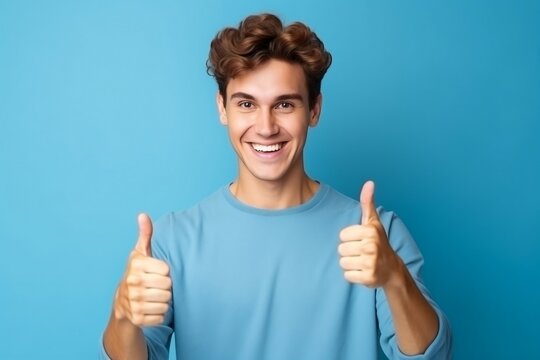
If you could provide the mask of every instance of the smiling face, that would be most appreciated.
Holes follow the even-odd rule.
[[[221,123],[227,126],[230,140],[239,160],[239,183],[245,182],[262,181],[286,184],[289,180],[299,180],[306,176],[303,165],[303,151],[309,126],[315,126],[319,118],[321,102],[320,95],[310,110],[308,102],[308,94],[304,72],[300,65],[278,60],[271,59],[255,69],[230,80],[226,89],[227,96],[226,103],[219,93],[217,99]]]

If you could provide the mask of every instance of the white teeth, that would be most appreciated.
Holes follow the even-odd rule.
[[[253,143],[251,144],[254,149],[259,152],[272,152],[277,151],[281,149],[282,145],[281,143],[270,145],[265,145]]]

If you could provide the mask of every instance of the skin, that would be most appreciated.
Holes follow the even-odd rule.
[[[400,257],[392,250],[383,226],[378,215],[374,201],[375,184],[371,181],[367,181],[362,188],[360,198],[360,203],[362,218],[360,223],[344,228],[340,233],[341,242],[337,249],[340,256],[340,265],[344,272],[345,279],[352,283],[366,286],[372,288],[382,288],[388,301],[392,316],[399,348],[404,354],[411,355],[423,354],[436,336],[438,329],[438,318],[432,307],[422,294]]]
[[[143,360],[147,359],[147,350],[145,340],[141,328],[145,326],[161,324],[168,309],[172,294],[172,282],[169,275],[169,266],[163,261],[152,258],[151,245],[151,238],[153,229],[151,219],[145,214],[140,214],[138,218],[139,236],[136,244],[128,259],[125,273],[116,292],[113,304],[113,310],[104,334],[104,346],[110,358],[115,360],[124,359]]]
[[[227,127],[230,141],[238,157],[238,177],[231,187],[232,193],[240,200],[255,207],[269,209],[281,209],[301,204],[313,196],[318,187],[317,183],[308,178],[304,170],[303,154],[308,128],[316,126],[320,115],[322,97],[320,95],[310,109],[308,102],[308,93],[304,74],[300,65],[277,60],[270,60],[252,71],[230,80],[227,87],[227,107],[222,96],[218,92],[217,101],[221,123]],[[282,148],[276,153],[261,153],[254,150],[252,144],[274,145],[281,144]]]
[[[231,192],[241,201],[254,207],[268,209],[282,209],[303,204],[317,192],[319,184],[309,178],[304,169],[303,152],[309,127],[317,126],[321,110],[322,96],[318,97],[313,106],[309,107],[305,75],[299,65],[277,60],[270,60],[255,69],[230,80],[226,88],[227,100],[219,92],[216,99],[221,123],[227,127],[229,138],[238,159],[238,177],[230,186]],[[362,188],[360,199],[362,218],[360,223],[343,229],[340,234],[339,261],[347,281],[372,288],[383,288],[391,310],[399,346],[402,352],[410,355],[423,353],[437,334],[438,320],[434,310],[421,293],[404,264],[391,247],[375,208],[373,182],[369,181]],[[139,219],[139,239],[128,260],[128,264],[115,296],[112,313],[105,332],[104,343],[107,352],[112,359],[147,359],[147,351],[141,327],[162,323],[171,298],[171,283],[168,264],[152,258],[151,249],[152,224],[148,215],[140,214]]]

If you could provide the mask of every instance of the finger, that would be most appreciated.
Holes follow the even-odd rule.
[[[168,303],[158,302],[145,302],[140,305],[139,309],[138,309],[140,313],[144,314],[145,316],[150,315],[164,315],[167,311],[169,307]]]
[[[379,250],[377,244],[373,241],[368,240],[364,241],[350,241],[341,243],[338,247],[338,253],[342,256],[365,256],[363,255],[377,256]]]
[[[140,327],[145,326],[159,325],[163,323],[164,319],[164,315],[148,315],[138,314],[132,316],[131,321],[133,324]]]
[[[137,288],[129,290],[129,300],[136,302],[160,302],[167,303],[172,299],[172,294],[170,290],[166,290],[153,288]]]
[[[145,273],[140,275],[141,279],[140,285],[146,288],[160,289],[164,290],[168,290],[172,288],[172,282],[170,276],[164,276],[159,274],[151,273]]]
[[[145,315],[144,318],[144,326],[160,325],[161,324],[164,322],[164,315]]]
[[[376,279],[371,271],[363,271],[351,270],[349,271],[345,271],[344,274],[345,279],[352,283],[362,284],[363,285],[371,288],[376,287],[377,283]]]
[[[341,257],[339,261],[340,265],[342,269],[347,271],[352,270],[358,270],[358,271],[362,270],[362,262],[359,256],[347,256],[345,257]]]
[[[348,271],[344,271],[344,276],[347,281],[354,283],[362,283],[363,280],[365,276],[364,275],[362,271],[358,270],[346,270]]]
[[[171,289],[146,288],[135,285],[135,286],[128,288],[127,300],[133,303],[150,302],[154,302],[169,303],[172,298],[172,293]]]
[[[135,299],[135,300],[152,302],[156,302],[169,303],[172,298],[172,294],[170,290],[155,289],[153,288],[151,289],[146,289],[142,294],[140,299]]]
[[[338,247],[338,252],[340,256],[359,256],[361,253],[362,245],[361,241],[349,241],[351,242],[347,242],[341,243]]]
[[[360,241],[364,239],[374,239],[378,237],[378,232],[376,228],[372,225],[352,225],[343,229],[340,233],[340,239],[342,242],[353,241]]]
[[[369,257],[376,257],[378,254],[378,248],[377,244],[373,241],[363,241],[360,250],[360,255],[372,255]]]
[[[147,214],[141,213],[138,217],[139,236],[136,244],[135,249],[142,254],[150,257],[152,256],[151,247],[151,240],[153,229],[152,222],[150,218]]]
[[[132,268],[141,272],[146,273],[167,276],[169,275],[170,271],[168,264],[161,260],[153,258],[139,256],[134,258],[132,262]]]
[[[367,224],[372,221],[378,220],[378,216],[374,202],[374,198],[375,186],[374,182],[370,180],[365,183],[362,188],[360,197],[360,201],[361,209],[362,213],[361,224]]]

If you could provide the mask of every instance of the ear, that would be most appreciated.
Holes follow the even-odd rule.
[[[321,112],[322,104],[322,94],[319,94],[316,99],[310,111],[310,115],[309,124],[310,127],[314,127],[318,124]]]
[[[218,90],[216,97],[216,102],[219,114],[220,123],[225,126],[228,124],[226,111],[223,97],[219,91]]]

